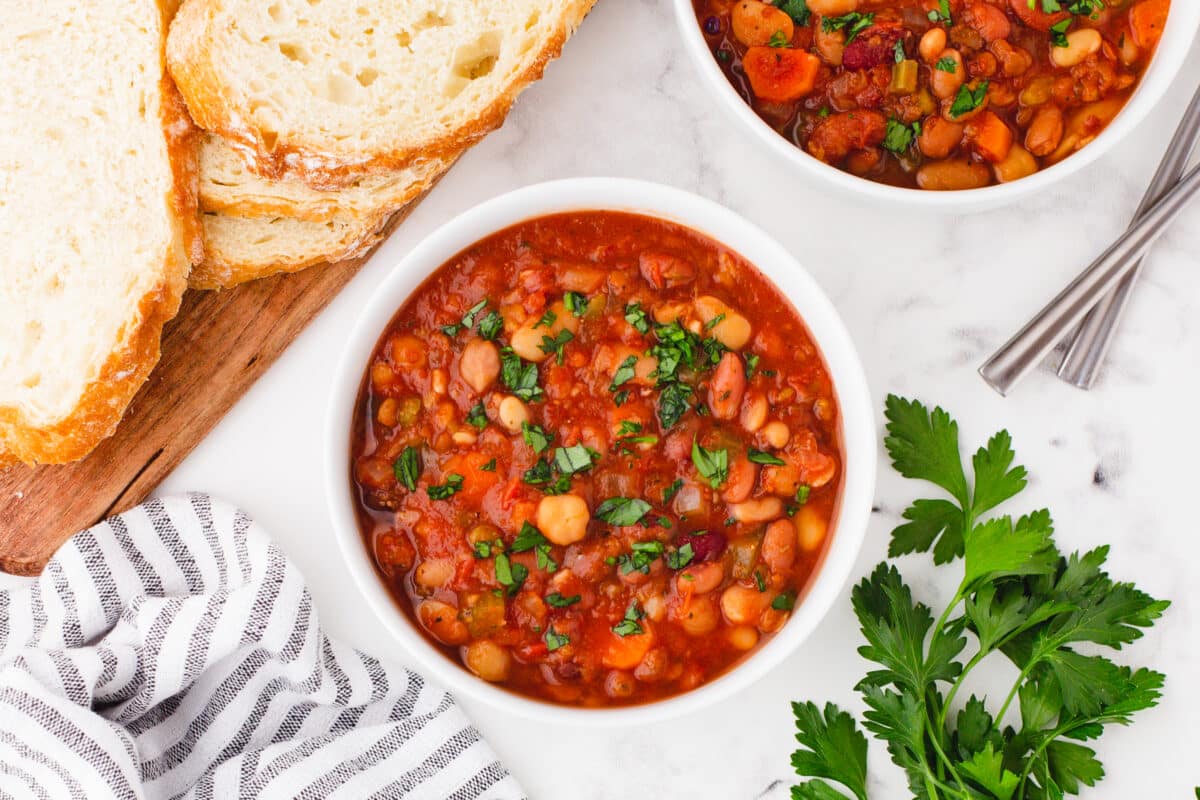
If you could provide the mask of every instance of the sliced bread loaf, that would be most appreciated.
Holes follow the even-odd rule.
[[[230,288],[238,284],[280,273],[295,272],[318,263],[335,262],[361,255],[378,242],[383,228],[390,214],[382,211],[373,216],[338,214],[326,222],[305,221],[287,217],[242,217],[221,213],[207,212],[202,215],[204,232],[204,259],[192,268],[188,284],[195,289],[215,289]]]
[[[590,8],[595,0],[512,0],[484,3],[473,0],[410,0],[398,3],[370,3],[365,0],[186,0],[172,27],[168,47],[170,68],[198,125],[236,141],[254,156],[254,170],[272,178],[291,171],[316,188],[342,187],[370,172],[408,167],[416,160],[458,152],[500,125],[519,92],[539,77]]]
[[[85,0],[8,0],[0,29],[0,239],[0,461],[18,459],[27,463],[60,463],[80,458],[111,433],[159,357],[162,327],[177,311],[191,260],[200,256],[196,207],[196,139],[185,109],[165,71],[165,43],[171,0],[127,0],[118,4]]]
[[[286,176],[276,180],[260,176],[250,169],[241,154],[223,137],[206,133],[200,148],[200,201],[202,210],[219,212],[242,217],[288,217],[309,222],[331,222],[340,216],[377,218],[382,210],[399,208],[424,192],[449,165],[450,159],[434,158],[422,160],[411,167],[388,171],[359,178],[345,188],[334,191],[314,190],[298,178]]]

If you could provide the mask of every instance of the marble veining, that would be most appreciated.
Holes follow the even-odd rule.
[[[1200,348],[1200,207],[1189,209],[1155,250],[1098,388],[1087,394],[1061,383],[1044,367],[1007,400],[992,393],[974,373],[977,365],[1124,228],[1200,75],[1200,52],[1194,53],[1180,80],[1143,126],[1106,157],[1056,188],[1008,209],[972,216],[948,216],[858,204],[775,163],[704,92],[678,40],[669,4],[660,0],[602,0],[545,79],[522,96],[506,127],[469,152],[352,283],[163,486],[163,492],[202,489],[237,503],[259,519],[304,570],[330,633],[386,657],[405,659],[398,645],[381,639],[344,569],[329,532],[319,458],[329,378],[359,310],[394,262],[439,224],[485,198],[536,181],[583,175],[630,176],[672,184],[719,201],[761,225],[797,255],[840,309],[864,361],[880,422],[883,396],[891,391],[942,404],[960,419],[965,446],[976,447],[998,428],[1007,426],[1033,479],[1015,511],[1047,506],[1053,511],[1063,550],[1111,543],[1113,572],[1175,602],[1163,621],[1123,657],[1167,672],[1166,701],[1129,728],[1110,731],[1097,747],[1110,776],[1089,798],[1188,797],[1200,779],[1194,744],[1200,732],[1200,618],[1195,514]],[[467,710],[534,798],[656,798],[785,800],[790,785],[791,699],[811,699],[861,709],[852,686],[864,670],[846,588],[834,609],[801,651],[746,692],[693,716],[627,731],[553,730],[467,702]],[[882,467],[869,533],[855,572],[863,576],[885,555],[889,533],[906,504],[923,489]],[[900,567],[926,603],[947,599],[953,578],[921,557],[907,557]],[[870,784],[876,798],[905,797],[903,778],[873,742]],[[1008,674],[999,669],[971,689],[995,694]]]

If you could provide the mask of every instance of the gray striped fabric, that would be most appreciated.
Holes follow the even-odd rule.
[[[320,631],[317,614],[299,572],[248,517],[201,494],[153,501],[75,536],[58,552],[41,577],[26,588],[0,593],[0,798],[333,798],[508,799],[524,797],[520,788],[446,694],[417,675],[331,641]]]

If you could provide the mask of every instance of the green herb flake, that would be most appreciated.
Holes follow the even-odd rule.
[[[396,480],[410,491],[415,491],[417,487],[417,482],[422,471],[421,455],[418,449],[410,446],[405,449],[393,464],[393,472]]]
[[[522,435],[526,444],[532,448],[535,454],[540,454],[546,450],[550,445],[553,439],[553,435],[547,433],[542,427],[526,422],[522,422]]]
[[[841,16],[822,18],[822,32],[829,33],[840,30],[845,31],[845,44],[851,44],[858,35],[874,24],[875,13],[862,14],[855,11]],[[943,3],[948,3],[948,0],[942,0]]]
[[[553,592],[545,597],[545,602],[550,606],[556,608],[565,608],[580,602],[582,597],[579,595],[565,596],[557,592]]]
[[[470,409],[466,417],[466,423],[480,430],[486,428],[488,421],[485,408],[482,401]]]
[[[951,106],[950,113],[951,117],[957,118],[976,110],[983,104],[987,97],[989,82],[985,79],[973,89],[965,83],[961,86],[956,97]]]
[[[597,508],[594,515],[597,519],[617,527],[626,527],[638,524],[651,509],[650,504],[638,498],[613,497],[605,500]]]
[[[536,364],[524,362],[511,348],[506,347],[501,350],[501,378],[506,387],[516,396],[520,399],[527,402],[537,402],[544,399],[544,393],[538,384],[538,369]]]
[[[669,503],[678,493],[684,485],[684,480],[677,478],[671,485],[664,490],[663,499],[664,504]]]
[[[776,0],[776,6],[789,15],[796,25],[805,26],[809,23],[811,12],[808,7],[806,0]]]
[[[464,478],[461,474],[455,473],[450,473],[442,485],[427,487],[426,491],[428,496],[431,500],[446,500],[459,492],[463,486]]]
[[[549,626],[544,636],[544,641],[547,647],[548,652],[554,652],[569,644],[570,640],[567,635],[556,632],[552,626]]]
[[[497,468],[497,459],[493,458],[479,467],[480,471],[487,472],[496,472]]]
[[[683,569],[691,563],[695,555],[693,546],[689,543],[684,543],[681,547],[666,554],[665,561],[669,568],[677,570]]]
[[[616,625],[611,630],[619,636],[624,637],[643,634],[644,630],[639,623],[645,614],[638,608],[636,600],[632,600],[626,610],[623,619]]]
[[[784,592],[775,597],[771,604],[771,608],[780,611],[790,611],[794,608],[795,600],[794,594],[789,592]]]
[[[787,464],[784,460],[776,456],[761,450],[750,448],[747,453],[748,460],[755,464],[781,466]]]
[[[699,445],[698,440],[694,439],[692,449],[692,461],[701,477],[705,478],[713,489],[719,488],[728,478],[728,451],[723,449],[710,451]]]
[[[579,292],[569,291],[564,295],[564,305],[568,311],[576,317],[582,317],[587,313],[589,306],[589,301],[584,295]]]
[[[958,62],[952,57],[947,56],[939,59],[935,65],[935,69],[942,72],[953,74],[957,72],[958,66]]]
[[[560,365],[564,364],[565,352],[565,346],[575,338],[573,333],[564,327],[555,337],[543,336],[538,348],[544,353],[555,356],[556,363]]]
[[[624,314],[625,320],[639,332],[644,335],[649,333],[650,329],[650,325],[645,311],[641,308],[640,303],[633,303],[626,306]]]
[[[807,503],[811,492],[811,488],[808,484],[803,484],[796,489],[795,500],[799,505],[803,505]]]
[[[615,392],[623,385],[635,377],[635,366],[637,362],[637,356],[629,356],[623,360],[614,373],[611,384],[608,391]]]
[[[765,579],[760,570],[755,570],[753,575],[757,589],[760,593],[766,591],[767,584]]]
[[[562,475],[571,475],[591,469],[600,455],[580,443],[566,448],[556,448],[554,455],[554,466]]]
[[[505,553],[498,553],[494,559],[494,563],[496,578],[509,596],[516,595],[527,578],[529,573],[527,568],[521,563],[512,561]]]
[[[503,318],[500,314],[493,310],[488,313],[481,321],[479,325],[479,335],[484,339],[490,341],[494,341],[503,330],[504,322]]]

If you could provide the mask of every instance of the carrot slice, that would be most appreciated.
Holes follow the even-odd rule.
[[[1170,0],[1143,0],[1130,9],[1129,16],[1130,27],[1135,43],[1140,47],[1146,48],[1154,46],[1160,38],[1168,17],[1170,9]]]
[[[603,665],[611,669],[632,669],[640,663],[653,644],[654,635],[647,625],[643,620],[644,633],[622,637],[610,631],[605,637],[601,658]]]
[[[1012,147],[1014,138],[1012,131],[1004,121],[991,111],[985,111],[967,124],[967,134],[977,152],[992,163],[999,163],[1007,157]]]
[[[808,52],[786,48],[762,47],[750,47],[743,58],[743,66],[756,98],[770,102],[793,102],[811,93],[814,88],[821,63],[819,57]]]

